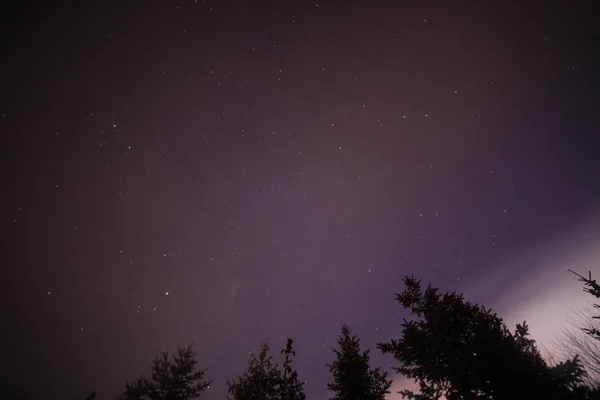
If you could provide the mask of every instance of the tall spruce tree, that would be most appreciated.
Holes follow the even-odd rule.
[[[229,395],[228,400],[276,400],[279,398],[278,393],[278,385],[280,380],[281,372],[278,366],[273,360],[273,356],[269,354],[270,350],[269,342],[265,340],[261,345],[258,355],[251,353],[248,363],[247,369],[242,376],[227,382]]]
[[[292,357],[294,357],[296,353],[293,349],[293,339],[288,338],[286,348],[280,351],[284,355],[283,372],[280,385],[280,395],[282,400],[305,400],[305,396],[303,388],[304,382],[299,380],[297,371],[292,368]]]
[[[197,369],[196,353],[192,350],[192,346],[179,347],[177,353],[170,359],[167,352],[162,353],[153,360],[151,370],[151,380],[142,376],[131,383],[126,381],[125,392],[120,396],[120,400],[191,400],[199,398],[209,387],[211,382],[205,379],[207,369]]]
[[[511,334],[501,318],[483,307],[466,301],[461,294],[454,292],[440,294],[437,289],[430,285],[423,291],[419,280],[412,277],[404,277],[405,290],[396,296],[397,301],[415,317],[412,321],[404,320],[400,337],[377,345],[384,353],[392,354],[400,364],[396,371],[419,383],[420,395],[407,390],[401,392],[404,397],[416,399],[440,399],[443,395],[447,400],[470,399],[493,400],[566,399],[586,398],[587,394],[580,384],[582,370],[577,358],[552,368],[546,364],[528,333],[528,328],[525,323],[517,325],[516,331]]]
[[[254,352],[250,356],[247,369],[244,374],[236,379],[227,382],[229,395],[228,400],[304,400],[305,396],[303,390],[303,383],[299,380],[297,372],[292,367],[292,358],[295,354],[292,339],[288,339],[286,348],[281,351],[284,356],[283,370],[281,370],[270,353],[270,345],[268,341],[264,341],[261,345],[258,357]]]
[[[362,351],[360,345],[360,341],[351,331],[350,327],[344,324],[341,329],[341,332],[337,340],[338,348],[331,349],[337,358],[330,364],[326,364],[329,368],[333,376],[332,382],[328,383],[327,388],[334,394],[331,400],[384,400],[389,391],[392,381],[387,379],[387,372],[381,372],[380,367],[374,368],[370,368],[370,349]]]

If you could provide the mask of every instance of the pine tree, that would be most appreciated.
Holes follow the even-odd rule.
[[[333,376],[333,381],[327,384],[328,389],[334,393],[334,397],[330,400],[383,400],[388,393],[391,386],[392,381],[387,379],[387,372],[381,372],[379,367],[372,369],[370,363],[369,349],[362,351],[360,347],[360,342],[358,338],[352,334],[349,326],[343,325],[337,341],[339,348],[332,350],[336,356],[336,360],[331,364],[327,364]]]
[[[574,314],[569,328],[564,328],[559,336],[559,345],[564,354],[576,357],[584,371],[583,381],[590,391],[590,397],[600,398],[600,316],[596,315],[588,315],[594,311],[588,310],[574,309]],[[592,296],[596,299],[600,299],[600,286],[589,271],[587,277],[579,274],[569,269],[570,272],[577,276],[579,281],[583,283],[584,291]],[[564,365],[557,366],[561,372],[566,368],[575,368],[566,362]],[[593,304],[594,309],[600,308],[600,304]]]
[[[268,341],[263,342],[257,357],[255,353],[252,353],[249,358],[247,370],[236,380],[228,381],[228,391],[230,395],[229,400],[305,400],[305,395],[303,389],[304,382],[301,382],[298,377],[298,373],[292,368],[292,357],[295,356],[292,339],[288,339],[286,348],[281,351],[284,356],[283,370],[280,369],[278,364],[274,362],[273,356],[269,354],[270,346]]]
[[[247,369],[244,374],[236,379],[227,382],[229,395],[228,400],[279,400],[279,383],[281,379],[281,372],[278,366],[273,360],[273,356],[269,354],[270,348],[269,342],[265,340],[261,345],[258,358],[255,353],[251,353],[248,363]]]
[[[600,299],[600,286],[594,278],[593,280],[590,271],[587,278],[570,270],[569,271],[579,277],[579,281],[584,283],[584,292],[588,293],[597,299]],[[600,341],[600,330],[597,325],[582,329],[590,336],[595,339]],[[592,320],[596,320],[600,319],[600,316],[592,316]],[[593,307],[596,308],[600,308],[600,304],[594,304]]]
[[[209,388],[211,381],[205,380],[207,369],[201,370],[197,369],[197,362],[195,358],[196,353],[192,350],[191,346],[177,348],[177,353],[170,359],[167,352],[162,353],[153,360],[151,371],[151,380],[147,379],[142,376],[133,382],[126,382],[126,386],[124,394],[119,398],[122,400],[189,400],[196,399]]]
[[[288,337],[286,348],[280,351],[285,357],[283,365],[283,372],[280,385],[280,396],[281,400],[305,400],[305,395],[303,389],[304,382],[299,380],[297,371],[292,368],[292,357],[296,354],[293,348],[293,340]]]
[[[543,359],[534,342],[529,336],[526,323],[520,324],[512,334],[499,316],[482,306],[465,301],[462,295],[455,292],[441,294],[430,285],[423,291],[419,280],[412,277],[404,277],[405,290],[396,296],[398,302],[416,318],[410,321],[404,320],[400,338],[377,345],[383,352],[394,356],[402,364],[395,370],[418,383],[420,388],[419,396],[408,390],[401,392],[404,397],[426,399],[479,399],[511,400],[524,399],[575,399],[582,394],[579,383],[581,372],[578,360],[574,359],[560,367],[550,368]]]

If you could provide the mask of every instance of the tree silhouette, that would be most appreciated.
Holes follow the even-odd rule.
[[[591,276],[591,272],[589,272],[588,278],[587,278],[570,270],[568,270],[579,277],[579,281],[584,283],[584,292],[588,293],[597,299],[600,299],[600,286]],[[584,331],[591,337],[595,339],[600,341],[600,330],[597,326],[593,326],[589,328],[584,328]],[[599,320],[600,316],[592,316],[592,320]],[[600,304],[594,304],[593,307],[596,308],[600,308]]]
[[[338,349],[332,349],[337,358],[330,364],[326,364],[333,375],[333,381],[327,384],[327,388],[335,394],[330,400],[381,400],[385,399],[385,395],[389,393],[392,381],[387,379],[387,372],[381,372],[379,367],[372,369],[370,363],[369,349],[362,351],[360,347],[360,342],[358,338],[352,334],[349,326],[344,324],[337,341]]]
[[[177,353],[171,359],[165,351],[153,360],[151,370],[151,379],[147,379],[142,376],[131,383],[126,381],[125,392],[120,396],[120,400],[190,400],[198,398],[209,388],[211,381],[205,380],[207,369],[199,370],[195,358],[196,354],[191,345],[186,347],[179,347]]]
[[[227,382],[229,395],[227,399],[234,400],[278,400],[278,385],[280,380],[281,372],[278,366],[273,360],[273,356],[269,354],[270,348],[269,342],[266,339],[261,345],[259,354],[251,353],[248,363],[247,370],[238,379]]]
[[[584,377],[584,382],[591,388],[595,390],[600,390],[600,342],[586,332],[600,328],[600,323],[595,319],[589,317],[587,310],[583,310],[578,308],[573,308],[572,313],[569,317],[569,326],[563,327],[557,337],[556,343],[560,354],[568,357],[579,356],[586,373]]]
[[[584,380],[588,386],[598,393],[600,390],[600,321],[598,316],[589,316],[594,312],[589,309],[582,310],[574,307],[573,313],[570,317],[570,327],[563,329],[558,337],[558,345],[563,354],[570,356],[578,355],[586,372]],[[590,294],[598,300],[600,297],[600,285],[593,279],[590,271],[587,278],[571,270],[568,270],[572,273],[577,276],[579,281],[584,283],[584,291]],[[594,303],[593,308],[599,308],[600,305]]]
[[[405,290],[396,296],[397,301],[416,318],[402,323],[401,337],[378,345],[383,353],[392,354],[401,365],[394,370],[419,383],[421,393],[417,395],[407,390],[401,392],[404,397],[416,399],[440,399],[443,395],[447,400],[468,399],[566,399],[585,398],[587,393],[581,384],[582,372],[580,361],[576,358],[550,368],[543,359],[533,340],[529,337],[527,323],[518,324],[515,332],[511,333],[500,317],[481,306],[464,301],[462,294],[454,292],[440,294],[430,284],[423,292],[421,282],[413,277],[404,277]]]
[[[285,358],[283,371],[279,368],[278,364],[274,362],[273,357],[269,352],[270,348],[269,342],[265,340],[261,345],[258,356],[253,352],[249,358],[247,370],[238,379],[227,382],[229,395],[227,399],[234,400],[304,400],[303,383],[299,381],[297,372],[292,367],[292,358],[295,354],[292,346],[293,342],[292,339],[288,339],[286,348],[281,351]]]
[[[293,349],[293,339],[288,338],[286,348],[280,351],[284,355],[283,372],[281,379],[280,392],[282,400],[305,400],[305,395],[303,389],[304,382],[301,382],[298,377],[298,373],[292,367],[292,359],[295,355],[295,351]]]

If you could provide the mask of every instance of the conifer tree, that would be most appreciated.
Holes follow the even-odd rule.
[[[594,278],[593,280],[590,271],[587,278],[570,270],[569,271],[579,277],[579,281],[584,283],[584,292],[588,293],[597,299],[600,299],[600,286]],[[582,329],[588,334],[588,335],[596,340],[600,341],[600,329],[597,325],[593,325]],[[596,320],[600,319],[600,314],[595,316],[591,316],[592,320]],[[600,308],[600,304],[594,304],[593,307],[596,308]]]
[[[589,315],[595,312],[589,308],[583,309],[574,308],[570,320],[570,326],[563,328],[561,332],[558,336],[558,345],[563,354],[570,356],[577,356],[581,363],[585,371],[583,379],[586,385],[600,398],[600,316],[596,315]],[[583,283],[583,290],[596,299],[600,299],[600,286],[595,279],[593,279],[590,271],[587,276],[581,275],[571,270],[568,270],[572,273],[577,276],[579,281]],[[593,304],[594,309],[600,308],[600,304]]]
[[[229,395],[228,400],[305,400],[305,395],[303,389],[304,382],[301,382],[298,377],[298,373],[292,368],[292,357],[295,356],[292,339],[288,339],[286,347],[281,352],[284,357],[283,370],[281,370],[270,353],[270,346],[268,341],[264,341],[261,346],[258,356],[253,352],[250,356],[247,369],[244,374],[236,379],[227,382]]]
[[[124,400],[189,400],[196,399],[209,388],[211,381],[205,380],[206,369],[201,370],[197,368],[196,353],[192,350],[192,346],[179,347],[177,353],[170,359],[166,351],[153,360],[151,370],[151,380],[142,376],[133,382],[126,382],[125,392],[119,399]]]
[[[401,392],[405,398],[438,399],[444,397],[448,400],[463,399],[499,400],[536,399],[581,399],[587,396],[585,389],[580,385],[581,367],[577,358],[552,368],[547,365],[529,335],[526,323],[518,324],[515,332],[511,334],[501,318],[484,307],[466,301],[461,294],[454,292],[442,294],[430,285],[423,291],[419,280],[412,277],[404,277],[405,290],[396,296],[397,301],[415,317],[412,321],[404,320],[400,337],[377,345],[385,353],[391,354],[402,364],[395,370],[420,384],[420,395],[407,390]]]
[[[387,372],[381,372],[379,367],[375,368],[370,368],[370,362],[369,349],[362,351],[360,347],[360,341],[351,331],[349,325],[343,325],[337,341],[338,349],[333,348],[332,350],[336,357],[335,361],[327,365],[333,375],[333,380],[327,386],[329,390],[333,392],[333,396],[330,400],[384,400],[389,391],[392,381],[387,379]]]
[[[273,356],[269,354],[270,348],[269,342],[266,339],[261,345],[258,355],[251,353],[248,363],[247,369],[242,376],[227,382],[229,395],[228,400],[279,400],[279,385],[281,374],[279,367],[273,360]]]
[[[305,395],[303,389],[304,382],[299,380],[297,371],[292,368],[292,357],[294,357],[296,353],[293,349],[293,340],[288,337],[286,348],[280,351],[285,357],[283,365],[283,373],[281,378],[280,391],[280,396],[281,400],[305,400]]]

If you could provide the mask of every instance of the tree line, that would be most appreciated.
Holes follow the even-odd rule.
[[[396,301],[413,316],[401,324],[400,337],[376,344],[379,351],[392,356],[398,363],[394,371],[417,383],[419,391],[404,390],[400,392],[404,398],[418,400],[529,400],[534,399],[585,400],[600,399],[600,327],[597,322],[600,317],[579,312],[575,331],[563,331],[564,361],[546,362],[530,335],[527,323],[518,324],[512,332],[499,316],[483,306],[466,301],[461,293],[453,292],[442,293],[431,285],[424,287],[420,280],[406,275],[403,280],[404,290],[396,295]],[[208,370],[199,368],[192,346],[180,347],[172,357],[164,352],[153,360],[149,379],[143,376],[131,382],[126,382],[124,392],[117,400],[190,400],[200,398],[213,381],[207,378]],[[228,392],[227,400],[305,400],[304,383],[292,364],[295,353],[291,337],[281,352],[283,364],[276,363],[268,340],[262,343],[258,352],[250,354],[246,369],[240,376],[227,382]],[[348,325],[342,325],[336,347],[332,348],[333,361],[327,365],[332,379],[327,385],[332,400],[383,400],[390,391],[392,381],[386,372],[371,366],[369,349],[362,349],[358,338]],[[586,277],[575,273],[584,286],[584,291],[600,300],[600,286],[590,275]]]

